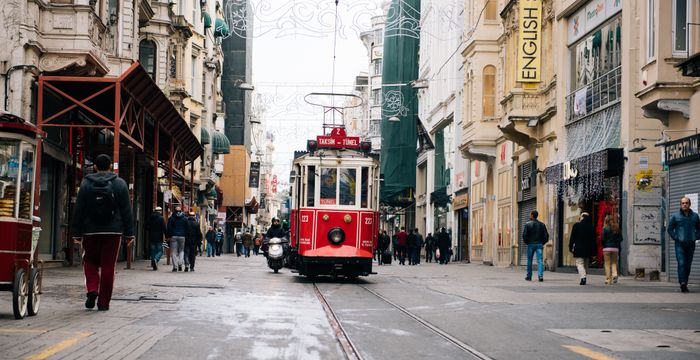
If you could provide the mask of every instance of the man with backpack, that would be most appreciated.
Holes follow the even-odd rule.
[[[169,217],[167,228],[167,235],[170,240],[171,258],[173,267],[172,272],[182,271],[182,265],[184,261],[184,249],[188,228],[188,222],[179,204],[175,209],[175,212]]]
[[[97,300],[98,311],[108,311],[113,289],[116,263],[122,236],[126,237],[127,245],[134,243],[134,227],[128,187],[125,181],[112,172],[112,160],[110,156],[103,154],[96,157],[94,161],[95,173],[89,174],[82,180],[78,194],[72,224],[72,235],[75,242],[80,242],[84,251],[83,258],[83,267],[87,292],[86,308],[93,309]]]

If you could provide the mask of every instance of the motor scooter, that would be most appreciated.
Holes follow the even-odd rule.
[[[268,241],[267,261],[268,265],[276,274],[284,265],[285,249],[284,243],[286,242],[286,239],[274,237]]]

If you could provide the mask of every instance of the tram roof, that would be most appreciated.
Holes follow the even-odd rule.
[[[295,152],[294,164],[305,165],[317,165],[323,163],[324,165],[339,164],[336,162],[331,163],[331,160],[336,160],[340,157],[345,165],[364,165],[372,163],[379,164],[378,154],[365,154],[359,151],[347,149],[322,149],[314,152],[315,153],[303,152]]]

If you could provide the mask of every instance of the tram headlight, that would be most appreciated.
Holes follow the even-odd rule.
[[[335,245],[339,245],[340,244],[344,241],[345,237],[345,235],[344,231],[340,228],[335,228],[331,229],[328,233],[328,238],[330,243]]]

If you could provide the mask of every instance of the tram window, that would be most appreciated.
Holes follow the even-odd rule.
[[[344,169],[340,169],[340,205],[356,205],[356,169],[342,168]]]
[[[336,205],[337,173],[337,168],[321,168],[320,200],[320,205]]]
[[[13,140],[0,141],[0,217],[14,217],[15,209],[15,203],[17,188],[17,180],[19,168],[19,141]]]
[[[309,166],[307,170],[307,181],[306,202],[306,206],[310,207],[314,207],[315,181],[316,175],[315,166]]]
[[[363,208],[367,208],[368,206],[368,167],[362,167],[361,170],[362,171],[361,176],[361,207]]]
[[[33,190],[33,186],[34,174],[33,170],[34,166],[34,145],[24,145],[22,153],[22,168],[20,180],[20,200],[19,217],[25,219],[31,219],[31,210],[32,206],[31,201],[31,194]]]

